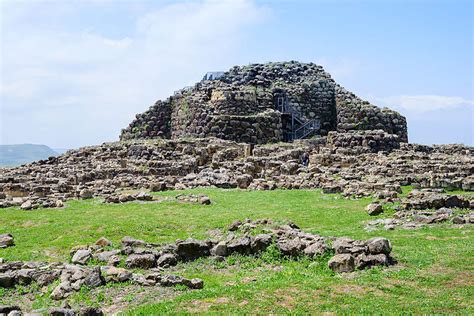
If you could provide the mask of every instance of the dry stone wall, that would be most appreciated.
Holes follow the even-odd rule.
[[[386,108],[380,108],[373,105],[368,102],[361,99],[351,92],[342,87],[337,84],[336,91],[337,95],[336,99],[337,109],[337,130],[343,132],[354,130],[383,130],[388,133],[398,135],[401,142],[408,142],[407,123],[405,118],[397,112]]]
[[[285,136],[304,124],[312,120],[319,120],[320,128],[309,136],[317,134],[325,136],[331,131],[372,130],[382,130],[388,133],[398,135],[400,141],[407,142],[406,119],[397,113],[388,109],[381,109],[363,100],[336,84],[329,74],[315,63],[285,62],[237,66],[224,73],[219,79],[202,81],[189,88],[177,92],[165,101],[158,101],[145,113],[137,115],[135,120],[121,133],[121,140],[156,138],[177,138],[184,137],[203,138],[212,136],[235,141],[261,144],[286,140]],[[297,121],[291,119],[291,112]]]
[[[341,149],[341,148],[348,149],[357,154],[370,152],[375,153],[381,151],[385,151],[389,152],[395,149],[400,149],[400,141],[397,135],[387,133],[382,130],[374,130],[372,131],[351,131],[343,133],[339,132],[330,132],[327,139],[327,144],[331,147]],[[349,153],[346,150],[345,153]]]

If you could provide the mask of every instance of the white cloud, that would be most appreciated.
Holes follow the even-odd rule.
[[[108,36],[106,32],[83,23],[80,28],[67,26],[67,17],[75,12],[76,7],[80,2],[42,4],[41,8],[35,5],[29,6],[22,3],[18,8],[13,1],[1,8],[5,17],[11,11],[13,16],[2,21],[0,73],[1,131],[1,143],[16,143],[20,142],[43,143],[56,147],[78,146],[117,139],[121,129],[131,121],[136,113],[142,112],[157,99],[166,97],[175,90],[200,79],[206,71],[228,69],[245,49],[245,42],[248,29],[263,21],[267,15],[267,9],[250,0],[206,1],[184,1],[145,11],[136,18],[136,27],[120,38]],[[46,10],[54,17],[52,26],[33,22],[37,9]],[[93,2],[88,3],[87,11],[107,7],[108,1],[97,1],[101,7],[95,7]],[[112,21],[101,21],[100,25],[116,23],[117,28],[121,26],[121,16]]]
[[[415,115],[421,115],[429,112],[441,110],[448,110],[466,106],[472,108],[474,105],[474,100],[455,96],[425,95],[414,95],[410,96],[406,95],[385,97],[378,97],[371,95],[367,99],[380,106],[385,106]]]

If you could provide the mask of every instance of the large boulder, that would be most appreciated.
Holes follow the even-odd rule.
[[[0,288],[7,288],[14,287],[16,281],[14,275],[13,275],[9,273],[0,273]]]
[[[381,204],[375,203],[370,203],[366,208],[366,212],[367,210],[368,215],[373,216],[379,215],[379,214],[383,213],[383,208]]]
[[[240,237],[242,238],[238,238],[234,239],[227,244],[227,252],[229,255],[233,253],[237,253],[241,254],[246,255],[250,254],[252,252],[251,247],[251,241],[250,237]]]
[[[29,210],[33,209],[33,205],[31,201],[29,200],[25,201],[25,202],[21,204],[20,208],[23,210]]]
[[[327,246],[322,242],[317,242],[307,246],[304,250],[304,254],[310,257],[319,256],[317,255],[322,255],[326,252],[327,248]]]
[[[337,254],[330,259],[328,263],[329,268],[335,272],[340,273],[349,272],[353,272],[355,269],[355,260],[353,256],[349,254]]]
[[[185,261],[194,260],[198,258],[210,255],[210,249],[209,245],[202,241],[190,238],[186,240],[178,242],[176,245],[176,253],[181,260]]]
[[[106,238],[104,237],[102,237],[98,239],[95,243],[95,245],[102,247],[112,246],[112,242]]]
[[[88,262],[88,260],[92,258],[92,254],[90,250],[88,249],[81,249],[77,251],[76,251],[72,258],[71,262],[75,264],[79,264],[84,265]]]
[[[385,254],[382,253],[374,255],[371,254],[367,255],[363,254],[359,255],[356,259],[356,265],[357,269],[362,269],[369,268],[375,266],[387,266],[389,263],[389,257]]]
[[[5,248],[9,247],[14,246],[14,240],[13,235],[6,233],[8,234],[0,234],[0,248]]]
[[[291,256],[298,256],[302,254],[302,252],[306,245],[305,244],[300,238],[297,237],[293,239],[289,239],[279,240],[277,243],[277,247],[284,255]]]
[[[124,282],[129,281],[132,277],[133,274],[129,271],[123,268],[119,268],[111,266],[110,267],[106,267],[102,269],[105,275],[105,278],[106,282]]]
[[[8,315],[12,312],[20,312],[21,310],[19,306],[13,305],[0,305],[0,315]]]
[[[127,236],[125,236],[121,241],[123,246],[126,247],[146,246],[146,242],[142,240],[135,239],[131,237]]]
[[[211,249],[211,255],[223,257],[228,255],[227,246],[226,242],[225,241],[221,241]]]
[[[177,259],[176,255],[167,253],[163,253],[158,259],[156,265],[160,267],[166,267],[173,266],[177,264]]]
[[[93,192],[91,190],[87,189],[82,189],[79,194],[80,198],[85,199],[91,199],[93,196]]]
[[[381,253],[386,254],[390,254],[391,250],[392,250],[392,246],[389,240],[385,238],[381,237],[374,237],[376,238],[368,239],[367,244],[368,250],[370,254],[379,254]]]
[[[256,236],[251,240],[251,249],[253,253],[257,253],[263,251],[264,251],[271,245],[272,241],[272,236],[268,234],[260,234]]]
[[[126,260],[126,264],[128,268],[134,268],[149,269],[155,266],[156,262],[155,257],[153,254],[131,254]]]

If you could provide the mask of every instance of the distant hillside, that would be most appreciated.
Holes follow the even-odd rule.
[[[38,160],[46,159],[51,156],[55,156],[59,154],[53,150],[46,145],[24,144],[18,144],[16,145],[0,145],[0,167],[11,167],[20,165]]]

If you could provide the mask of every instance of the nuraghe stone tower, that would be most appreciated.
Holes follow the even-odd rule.
[[[210,73],[206,74],[203,79],[192,87],[185,88],[163,101],[158,101],[145,112],[137,115],[135,120],[121,133],[121,140],[134,139],[195,137],[199,138],[214,137],[241,142],[258,144],[307,138],[317,135],[327,135],[329,131],[374,130],[381,130],[397,135],[400,141],[408,142],[406,119],[398,113],[386,108],[381,109],[361,99],[337,84],[321,66],[311,63],[301,63],[292,61],[232,67],[228,72]]]

